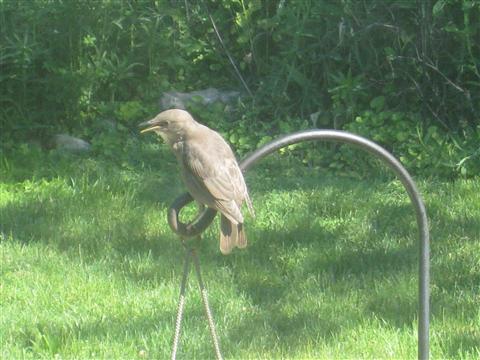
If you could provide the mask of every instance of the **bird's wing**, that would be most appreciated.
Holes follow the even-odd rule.
[[[212,195],[219,199],[233,200],[236,202],[241,204],[243,197],[243,190],[244,186],[243,177],[239,177],[239,173],[238,166],[235,159],[224,159],[223,163],[215,169],[213,176],[205,177],[205,182]]]
[[[243,199],[243,189],[245,186],[242,176],[239,181],[237,170],[240,171],[233,154],[225,143],[215,145],[215,154],[207,150],[203,147],[193,144],[189,144],[189,150],[184,152],[183,163],[185,170],[191,174],[191,180],[196,184],[192,184],[204,197],[210,195],[212,199],[203,199],[207,205],[212,205],[233,221],[239,223],[243,223],[243,217],[241,213],[239,205]],[[196,194],[191,194],[195,197]]]

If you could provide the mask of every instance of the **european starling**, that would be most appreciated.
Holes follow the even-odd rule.
[[[160,113],[153,119],[138,125],[146,128],[140,132],[153,131],[160,135],[173,151],[179,164],[183,180],[192,197],[199,203],[221,212],[220,230],[220,249],[223,254],[229,254],[234,247],[243,248],[247,246],[247,238],[243,227],[244,219],[241,210],[242,202],[246,202],[250,213],[254,216],[252,205],[243,176],[232,150],[225,140],[215,131],[195,121],[188,112],[178,109],[171,109]]]

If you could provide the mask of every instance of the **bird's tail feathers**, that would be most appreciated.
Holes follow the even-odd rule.
[[[245,232],[243,228],[243,224],[234,224],[227,218],[223,215],[221,215],[220,226],[220,249],[223,255],[230,254],[234,247],[243,248],[247,247],[247,238]]]
[[[236,224],[237,230],[237,238],[236,245],[237,247],[242,249],[246,247],[247,245],[247,237],[245,231],[243,227],[243,224],[238,224],[237,226]]]

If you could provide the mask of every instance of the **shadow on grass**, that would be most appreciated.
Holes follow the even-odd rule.
[[[308,335],[308,329],[318,332],[321,338],[331,337],[346,327],[350,328],[358,326],[368,318],[383,319],[388,324],[399,328],[410,327],[417,313],[416,303],[417,285],[416,281],[407,281],[406,286],[401,279],[414,277],[417,260],[415,243],[388,251],[376,248],[359,248],[353,242],[350,247],[343,245],[341,249],[332,241],[332,236],[318,229],[308,231],[301,229],[296,229],[287,233],[254,234],[255,238],[269,243],[269,245],[253,244],[247,259],[241,261],[242,269],[235,270],[238,292],[245,294],[254,306],[264,309],[265,315],[263,319],[252,319],[259,327],[262,321],[273,320],[271,325],[281,340],[282,336],[302,338],[301,334]],[[294,310],[282,312],[283,306],[294,306]],[[291,243],[294,238],[300,238],[299,242]],[[394,293],[399,286],[403,287],[400,292]],[[358,302],[354,307],[352,302]],[[282,251],[275,251],[276,247]]]
[[[269,332],[273,333],[272,339],[280,343],[297,344],[300,348],[307,339],[314,340],[317,336],[325,340],[332,339],[344,329],[360,326],[366,319],[379,320],[399,329],[412,327],[415,323],[418,311],[418,231],[411,205],[376,204],[378,218],[372,220],[374,232],[355,236],[351,245],[344,242],[339,246],[335,243],[345,238],[346,234],[341,229],[331,232],[320,227],[313,229],[302,227],[285,231],[262,231],[257,229],[250,231],[254,241],[248,254],[232,261],[226,260],[234,269],[238,292],[246,295],[255,306],[265,310],[260,313],[254,313],[232,330],[232,337],[252,342]],[[433,284],[447,291],[473,291],[480,281],[478,268],[475,272],[475,258],[469,253],[446,260],[445,256],[450,257],[441,244],[449,235],[450,229],[465,226],[468,242],[479,236],[473,232],[478,226],[478,218],[460,218],[439,212],[433,206],[429,213],[436,215],[436,223],[442,226],[433,231],[435,258]],[[443,300],[433,298],[432,319],[448,309],[454,313],[468,313],[470,317],[475,317],[478,309],[471,296],[463,300],[452,293]],[[478,351],[479,332],[477,327],[462,338],[456,330],[444,337],[445,351],[452,356],[459,356],[459,350],[473,354]],[[326,316],[322,316],[322,302],[326,293],[331,294],[341,305]],[[317,296],[319,300],[315,307],[308,309],[302,305],[302,297]],[[390,233],[396,241],[385,249],[374,244],[386,245],[381,232]],[[282,312],[283,301],[296,303],[299,308],[291,313]],[[356,311],[352,311],[347,304],[348,300],[357,301],[359,296],[361,300]],[[308,283],[311,278],[317,279],[318,290],[312,290]],[[250,276],[242,276],[242,272],[250,272]],[[332,305],[327,305],[326,310],[332,310]],[[292,293],[302,294],[292,298]],[[301,259],[296,259],[297,254],[301,255]],[[368,193],[361,201],[369,197]]]

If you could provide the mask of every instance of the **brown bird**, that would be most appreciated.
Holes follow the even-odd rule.
[[[220,230],[220,249],[223,254],[229,254],[234,247],[243,248],[247,246],[247,238],[243,227],[244,219],[241,210],[242,202],[246,202],[250,212],[254,217],[254,211],[243,176],[232,150],[225,140],[215,131],[199,123],[186,111],[178,109],[171,109],[160,113],[153,119],[138,125],[146,128],[140,132],[153,131],[161,136],[173,151],[179,164],[183,180],[192,197],[199,203],[221,212]]]

